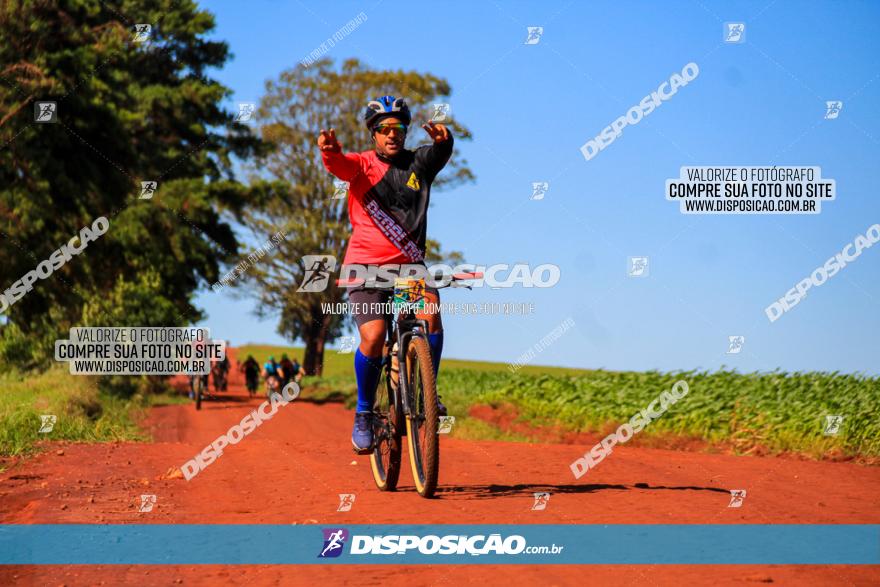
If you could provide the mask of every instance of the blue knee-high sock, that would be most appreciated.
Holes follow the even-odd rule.
[[[355,353],[354,362],[358,391],[358,398],[356,411],[361,412],[365,412],[372,411],[375,398],[376,389],[381,371],[382,357],[370,358],[361,353],[359,347]]]
[[[439,372],[439,367],[443,345],[443,331],[441,331],[434,333],[428,335],[428,339],[432,357],[433,366],[435,373],[435,377]]]

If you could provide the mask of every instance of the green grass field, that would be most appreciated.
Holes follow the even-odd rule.
[[[33,450],[36,442],[43,440],[100,441],[125,440],[147,440],[136,423],[150,405],[190,401],[185,398],[165,394],[144,396],[136,394],[128,400],[99,390],[94,377],[70,375],[66,366],[57,366],[40,374],[0,373],[0,456],[11,456],[25,454]],[[50,433],[40,433],[42,415],[55,415],[57,419]]]
[[[456,415],[456,437],[521,439],[497,430],[489,424],[466,417],[472,404],[512,405],[523,422],[539,426],[556,426],[570,431],[607,433],[647,405],[680,378],[688,381],[690,392],[640,434],[648,436],[676,435],[728,446],[741,453],[759,448],[771,453],[796,452],[811,456],[860,457],[874,460],[880,453],[880,378],[832,373],[789,373],[781,372],[744,374],[729,371],[664,373],[656,372],[621,372],[530,366],[510,374],[506,364],[444,360],[437,384],[450,413]],[[352,355],[326,351],[324,377],[304,379],[303,398],[338,398],[353,407],[356,395]],[[303,349],[261,346],[242,349],[262,361],[272,352],[278,358],[283,351],[302,360]],[[825,422],[828,415],[844,416],[837,435],[825,435]]]

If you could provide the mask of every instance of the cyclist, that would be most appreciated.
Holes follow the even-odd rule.
[[[263,368],[263,376],[270,391],[274,388],[276,383],[280,389],[280,386],[282,371],[279,364],[275,361],[274,356],[270,356],[265,364]]]
[[[189,398],[194,400],[195,394],[195,382],[198,377],[201,381],[201,387],[204,393],[208,393],[208,374],[194,374],[189,376]]]
[[[258,384],[258,380],[260,372],[260,367],[252,355],[248,355],[246,360],[239,368],[245,375],[247,389],[250,395],[255,394]]]
[[[323,162],[328,171],[341,180],[349,182],[348,214],[352,224],[352,230],[343,264],[381,265],[392,264],[424,264],[428,209],[431,183],[452,156],[453,136],[444,125],[431,122],[421,125],[434,143],[409,151],[404,145],[411,119],[410,109],[402,98],[386,95],[368,103],[362,118],[374,142],[374,149],[359,153],[343,153],[333,128],[321,130],[318,140]],[[354,358],[358,397],[352,440],[355,452],[367,453],[372,445],[372,409],[383,358],[382,353],[386,335],[385,316],[377,312],[359,311],[355,316],[360,336],[360,344]],[[440,313],[416,314],[429,323],[429,340],[435,373],[438,369],[443,345],[443,332]],[[384,290],[361,289],[351,292],[350,297],[356,308],[368,310],[389,299],[392,293]],[[436,288],[426,287],[426,304],[440,304]],[[438,401],[440,413],[446,415],[446,408]]]
[[[281,360],[279,364],[281,368],[282,372],[281,380],[282,382],[282,387],[286,386],[289,383],[293,376],[293,364],[290,360],[287,354],[283,354]]]
[[[211,369],[214,385],[216,391],[226,391],[227,387],[227,377],[229,369],[229,362],[226,356],[224,355],[223,359],[214,362]]]
[[[199,359],[194,362],[194,366],[201,370],[207,368],[210,372],[210,366],[205,364],[209,362],[205,357],[207,356],[206,351],[206,342],[202,340],[192,342],[193,352],[191,355]],[[189,379],[190,387],[189,398],[193,399],[195,395],[195,381],[200,378],[201,387],[204,393],[208,393],[208,373],[202,374],[192,374]]]
[[[293,380],[297,382],[301,381],[304,375],[302,368],[296,357],[293,357],[292,363],[291,372]]]

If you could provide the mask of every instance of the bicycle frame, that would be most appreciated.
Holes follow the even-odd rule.
[[[428,330],[428,324],[426,320],[416,318],[412,310],[386,316],[386,346],[388,363],[384,367],[390,380],[390,370],[391,352],[394,342],[397,342],[398,376],[398,384],[397,389],[391,389],[394,396],[392,400],[395,406],[402,409],[397,413],[402,413],[405,418],[412,416],[412,407],[409,400],[409,394],[399,394],[400,389],[409,389],[408,373],[406,371],[406,350],[413,337],[421,337],[427,340]],[[451,281],[436,288],[455,287],[455,282],[482,278],[483,274],[479,272],[454,274]],[[337,285],[343,287],[365,287],[362,279],[338,279]],[[375,289],[394,289],[386,287],[378,287]],[[462,286],[469,289],[471,286]]]
[[[386,337],[389,362],[386,368],[390,372],[390,355],[393,343],[397,342],[398,376],[398,389],[393,389],[395,404],[399,406],[404,416],[408,416],[412,414],[409,398],[407,393],[402,394],[398,392],[403,389],[409,389],[408,375],[405,365],[406,350],[413,337],[420,337],[427,340],[428,325],[426,320],[415,318],[412,312],[404,315],[392,316],[386,320],[387,333]]]

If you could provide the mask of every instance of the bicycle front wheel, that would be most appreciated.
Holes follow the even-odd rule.
[[[370,460],[373,477],[378,488],[383,491],[394,491],[397,487],[401,466],[402,444],[402,422],[398,414],[397,404],[395,400],[396,394],[392,389],[387,370],[383,365],[376,393],[376,398],[373,409],[373,421],[374,447]]]
[[[407,349],[406,356],[407,390],[411,413],[406,421],[410,460],[416,489],[422,497],[432,497],[437,487],[439,471],[439,447],[438,424],[439,418],[435,377],[428,342],[423,338],[414,336]]]

